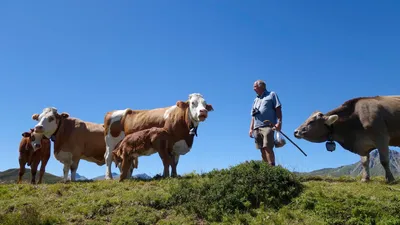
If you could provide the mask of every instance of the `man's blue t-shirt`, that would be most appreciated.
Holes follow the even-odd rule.
[[[260,113],[256,114],[254,117],[254,125],[253,129],[255,129],[259,127],[264,127],[268,124],[264,124],[263,121],[268,120],[275,124],[277,123],[277,118],[275,109],[280,106],[281,106],[281,104],[277,95],[275,92],[271,91],[270,92],[266,90],[262,95],[258,96],[254,99],[251,114],[252,116],[253,109],[256,108],[258,109]]]

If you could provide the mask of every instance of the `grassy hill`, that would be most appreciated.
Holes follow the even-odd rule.
[[[15,168],[11,169],[9,169],[2,172],[0,172],[0,183],[16,183],[18,179],[18,177],[19,169]],[[61,180],[62,180],[62,178],[46,172],[45,173],[43,177],[43,182],[46,183],[55,183]],[[25,173],[22,179],[23,182],[27,182],[30,183],[31,179],[31,171],[29,168],[25,168]],[[36,175],[36,183],[39,179],[39,170]]]
[[[116,180],[103,180],[84,182],[35,185],[25,184],[10,184],[0,185],[0,224],[166,224],[314,224],[400,224],[400,184],[386,185],[383,181],[383,177],[373,177],[371,183],[360,183],[358,178],[351,177],[331,178],[298,176],[281,167],[271,167],[259,161],[251,161],[223,170],[216,170],[203,174],[188,174],[182,177],[157,180],[127,180],[121,183]]]
[[[353,177],[360,176],[362,171],[362,166],[360,161],[355,163],[335,168],[327,168],[321,169],[306,173],[300,173],[303,175],[309,175],[313,176],[317,175],[338,177],[343,176],[351,176]],[[385,174],[383,167],[380,163],[379,154],[377,150],[375,150],[370,153],[370,176],[384,176]],[[400,177],[400,152],[395,151],[390,149],[390,168],[392,172],[395,177]]]

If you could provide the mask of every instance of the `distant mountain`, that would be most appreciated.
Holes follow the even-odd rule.
[[[336,168],[326,168],[299,174],[306,175],[313,175],[330,176],[337,177],[345,175],[351,176],[355,177],[361,175],[362,170],[362,166],[360,161],[355,163],[348,165],[341,166]],[[384,170],[380,162],[378,150],[375,150],[370,153],[370,165],[369,163],[370,171],[370,176],[384,176],[385,174]],[[391,149],[389,155],[390,159],[390,168],[392,172],[395,177],[400,177],[400,152]]]
[[[76,173],[76,180],[87,180],[89,179],[84,176],[79,175],[81,174]],[[71,177],[69,173],[68,179],[71,179],[69,178]]]
[[[143,174],[139,174],[133,175],[134,178],[144,180],[148,180],[152,178],[153,177],[151,177],[145,173],[141,173]],[[105,176],[106,175],[102,175],[100,176],[98,176],[91,179],[95,180],[104,180]],[[112,173],[113,179],[119,179],[120,174],[116,173]]]
[[[11,168],[13,169],[9,169],[2,172],[0,172],[0,183],[16,183],[18,179],[19,169],[20,168]],[[63,179],[62,178],[52,174],[45,172],[44,176],[43,177],[43,182],[46,183],[54,183],[58,182]],[[22,177],[23,182],[30,182],[31,180],[31,170],[28,168],[26,168],[25,171],[23,178]],[[36,183],[39,179],[39,170],[36,175]]]

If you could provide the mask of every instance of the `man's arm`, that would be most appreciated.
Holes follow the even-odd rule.
[[[253,130],[254,122],[254,117],[251,118],[250,126],[249,130]]]
[[[256,99],[255,98],[252,105],[251,112],[250,111],[251,118],[249,131],[249,135],[252,139],[253,136],[252,136],[254,124],[254,116],[251,114],[253,114],[253,110]]]
[[[275,127],[277,130],[281,130],[282,122],[282,106],[278,96],[274,91],[274,97],[273,99],[275,104],[275,108],[277,120],[277,125],[276,123]]]
[[[276,115],[278,119],[277,123],[281,123],[282,121],[282,113],[281,106],[280,106],[275,109],[276,111]]]

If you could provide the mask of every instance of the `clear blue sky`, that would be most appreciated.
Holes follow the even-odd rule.
[[[293,130],[315,110],[329,111],[351,97],[399,94],[400,73],[400,1],[316,1],[235,1],[231,0],[211,1],[126,1],[73,0],[68,1],[4,1],[0,7],[0,71],[2,83],[0,91],[2,127],[0,131],[1,152],[0,171],[18,167],[18,146],[22,133],[37,124],[31,118],[32,113],[40,113],[44,107],[53,106],[83,120],[101,123],[107,111],[129,107],[135,109],[162,107],[175,104],[176,100],[186,100],[190,93],[200,92],[215,109],[205,123],[201,124],[192,151],[180,158],[178,173],[207,172],[214,168],[224,168],[252,159],[261,159],[261,155],[254,147],[254,141],[248,137],[250,107],[255,96],[252,86],[256,79],[265,79],[268,89],[277,92],[283,105],[283,131],[293,138]],[[353,163],[359,160],[358,156],[339,147],[332,153],[325,151],[325,143],[315,144],[295,140],[309,156],[304,156],[289,142],[284,148],[276,149],[276,162],[290,170],[307,171]],[[157,174],[162,172],[162,163],[158,154],[147,157],[141,157],[137,173]],[[82,160],[77,173],[90,178],[105,174],[105,166],[100,167]],[[52,152],[47,171],[62,176],[62,164],[55,159]]]

